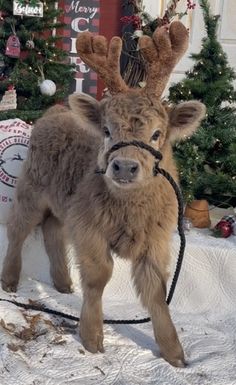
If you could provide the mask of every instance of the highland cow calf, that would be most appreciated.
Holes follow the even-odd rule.
[[[131,146],[114,151],[107,159],[106,152],[119,141],[140,140],[161,151],[163,159],[159,164],[177,180],[177,174],[172,155],[171,142],[194,132],[204,114],[204,106],[196,101],[186,102],[166,109],[158,99],[174,66],[185,51],[187,44],[187,32],[180,22],[176,22],[171,25],[169,32],[163,28],[154,33],[154,38],[141,38],[140,46],[149,66],[146,89],[129,90],[118,74],[118,65],[121,46],[119,38],[113,38],[109,47],[102,36],[93,37],[88,33],[81,34],[77,43],[77,48],[83,60],[98,72],[114,95],[100,102],[84,94],[74,95],[69,98],[70,109],[54,107],[38,120],[33,130],[27,159],[17,185],[15,202],[9,221],[8,229],[9,245],[2,272],[2,288],[7,291],[16,291],[21,268],[21,251],[24,240],[35,226],[41,222],[47,252],[50,258],[51,274],[55,287],[62,292],[71,292],[71,283],[66,260],[66,239],[74,243],[80,269],[84,300],[81,313],[80,335],[85,348],[92,352],[103,351],[103,330],[102,297],[103,291],[112,274],[113,263],[111,251],[123,258],[129,258],[132,264],[132,275],[135,287],[143,305],[150,312],[155,337],[163,357],[171,364],[180,367],[184,365],[184,354],[166,304],[166,284],[170,259],[170,244],[172,232],[176,225],[177,201],[171,186],[161,175],[153,177],[153,158],[147,151]],[[96,170],[105,169],[105,174],[96,173]]]

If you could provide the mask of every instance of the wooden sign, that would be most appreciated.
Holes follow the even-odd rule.
[[[43,17],[43,3],[39,1],[36,6],[35,4],[34,6],[29,4],[22,5],[16,0],[14,0],[13,5],[13,14],[16,15],[32,17]]]
[[[97,74],[85,65],[79,57],[76,50],[76,41],[78,34],[84,31],[89,31],[98,35],[99,29],[99,14],[100,0],[64,0],[64,22],[66,25],[63,30],[63,48],[69,52],[70,62],[76,65],[76,71],[74,81],[71,87],[71,93],[76,92],[84,92],[96,97],[97,91]]]

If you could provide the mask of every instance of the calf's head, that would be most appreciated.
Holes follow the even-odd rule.
[[[105,178],[108,184],[114,188],[123,189],[132,189],[148,183],[151,179],[154,161],[153,157],[146,150],[130,146],[115,150],[107,159],[107,153],[112,146],[120,142],[141,141],[162,152],[173,141],[190,135],[195,131],[204,115],[206,109],[202,103],[195,101],[191,101],[167,108],[161,103],[160,97],[164,89],[172,70],[187,48],[188,34],[184,26],[179,22],[173,22],[168,31],[164,26],[155,31],[152,39],[145,36],[140,39],[139,44],[148,66],[148,75],[145,89],[129,89],[122,79],[119,73],[119,60],[121,48],[121,40],[116,37],[112,39],[109,46],[104,36],[93,36],[87,32],[80,35],[77,40],[77,49],[83,61],[96,71],[105,82],[109,89],[111,96],[99,102],[85,94],[71,95],[69,101],[72,109],[79,113],[87,126],[88,122],[101,136],[101,146],[98,158],[98,168],[105,169]]]

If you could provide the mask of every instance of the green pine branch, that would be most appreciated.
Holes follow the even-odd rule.
[[[233,83],[236,78],[235,71],[229,66],[227,56],[217,38],[217,33],[219,21],[219,16],[212,15],[209,0],[199,0],[203,15],[205,25],[206,35],[202,41],[202,46],[199,53],[190,55],[194,63],[191,70],[186,72],[185,78],[180,82],[170,87],[169,100],[175,103],[195,99],[202,101],[207,106],[207,115],[197,132],[189,139],[175,145],[174,153],[180,172],[180,181],[186,202],[193,199],[207,198],[210,202],[219,204],[223,201],[236,205],[236,111],[233,104],[236,100],[236,94]]]

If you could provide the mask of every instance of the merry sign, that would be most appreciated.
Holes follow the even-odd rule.
[[[100,0],[64,0],[64,22],[66,25],[63,32],[64,37],[63,40],[63,48],[69,52],[70,63],[76,65],[76,71],[74,81],[70,92],[84,92],[96,97],[97,89],[97,75],[84,64],[78,56],[76,49],[76,41],[78,34],[85,31],[89,31],[97,34],[99,30],[99,12]]]

